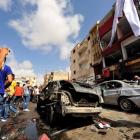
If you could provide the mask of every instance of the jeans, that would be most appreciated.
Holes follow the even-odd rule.
[[[12,105],[9,103],[5,103],[4,106],[4,116],[3,116],[5,119],[8,118],[10,112],[12,112],[17,113],[17,109]]]
[[[12,104],[13,104],[15,108],[21,108],[23,106],[21,106],[23,101],[22,96],[14,96],[12,100]]]
[[[29,104],[30,100],[30,96],[24,96],[23,99],[23,109],[28,109]]]
[[[10,111],[14,112],[15,114],[17,111],[17,110],[12,104],[9,99],[9,101],[8,102],[6,99],[3,105],[3,118],[6,119],[8,118]]]
[[[9,115],[9,104],[7,104],[6,101],[3,105],[3,116],[1,116],[5,119],[7,119]]]
[[[3,99],[3,94],[0,94],[0,118],[4,117],[3,116],[4,108],[3,104],[5,103],[3,103],[4,97]]]

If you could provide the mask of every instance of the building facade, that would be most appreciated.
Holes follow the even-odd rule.
[[[68,72],[58,71],[54,71],[56,72],[47,73],[44,77],[44,85],[47,85],[49,81],[63,80],[70,80],[70,73]]]
[[[102,65],[103,67],[102,60],[102,48],[100,42],[99,33],[98,29],[99,31],[99,20],[96,25],[92,27],[89,33],[89,35],[88,42],[89,40],[88,46],[90,47],[91,57],[90,55],[91,60],[91,64],[90,64],[94,71],[95,77],[96,78],[93,80],[97,80],[101,78],[102,70]]]
[[[70,63],[71,61],[71,67],[70,65],[71,73],[71,79],[79,80],[82,79],[87,79],[91,76],[93,80],[97,80],[99,79],[103,80],[116,79],[131,79],[135,75],[140,75],[140,37],[135,37],[129,24],[124,14],[123,17],[119,18],[119,22],[117,25],[117,29],[115,35],[114,40],[111,46],[109,48],[108,45],[109,43],[111,38],[112,28],[115,10],[115,5],[113,5],[112,8],[105,16],[100,22],[93,26],[89,32],[89,34],[87,38],[80,43],[75,46],[71,52]],[[139,0],[134,0],[139,17],[140,17],[140,4]]]
[[[139,48],[140,42],[140,37],[136,37],[134,36],[131,28],[125,16],[121,17],[117,26],[117,29],[115,37],[111,47],[108,47],[109,42],[111,38],[111,34],[113,21],[115,10],[114,5],[112,8],[105,17],[101,21],[99,27],[99,34],[101,42],[102,47],[103,49],[102,53],[103,59],[103,75],[105,78],[114,79],[132,79],[132,77],[136,74],[140,75],[140,46]],[[140,6],[138,1],[136,0],[135,1],[135,2],[139,16],[140,15],[140,11],[139,13]]]
[[[85,39],[80,43],[75,46],[71,52],[71,56],[70,58],[71,64],[70,68],[71,72],[71,79],[74,80],[82,80],[93,79],[94,77],[94,70],[91,66],[92,61],[91,54],[91,49],[89,45],[90,42],[89,41],[87,37],[86,39]]]

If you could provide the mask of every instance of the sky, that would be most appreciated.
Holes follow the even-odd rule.
[[[7,64],[10,65],[15,75],[24,76],[36,76],[40,79],[37,80],[40,81],[47,72],[63,70],[64,71],[69,71],[70,67],[70,52],[75,45],[83,40],[87,36],[90,29],[94,26],[97,21],[102,19],[112,7],[115,1],[116,0],[0,0],[0,47],[7,47],[11,49],[11,52],[7,59]]]

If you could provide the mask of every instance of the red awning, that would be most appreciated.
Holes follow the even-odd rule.
[[[113,18],[115,17],[111,16],[100,28],[99,26],[99,35],[101,39],[104,35],[106,33],[111,30],[113,22]]]

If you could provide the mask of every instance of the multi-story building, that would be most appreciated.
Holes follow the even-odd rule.
[[[80,43],[79,43],[72,49],[70,59],[70,66],[71,76],[71,80],[79,78],[78,77],[78,71],[79,69],[78,56],[79,58],[78,53],[78,48],[80,45]]]
[[[109,42],[111,37],[111,33],[115,9],[114,6],[112,8],[104,18],[100,21],[99,28],[99,33],[102,46],[103,50],[102,54],[103,56],[103,73],[105,77],[108,77],[112,79],[119,78],[124,78],[131,79],[134,75],[135,74],[140,74],[140,46],[139,48],[140,42],[140,37],[136,37],[134,36],[131,28],[125,16],[121,17],[117,26],[117,31],[115,37],[115,38],[111,47],[108,47]],[[135,1],[136,6],[139,14],[140,15],[139,9],[140,7],[139,2],[136,0]]]
[[[56,72],[51,72],[46,74],[44,77],[44,85],[47,85],[49,81],[62,80],[70,80],[70,73],[69,72],[59,71],[54,71]]]
[[[87,38],[85,39],[80,43],[75,46],[71,52],[71,55],[70,59],[71,63],[70,70],[71,68],[71,79],[74,80],[74,79],[77,80],[86,80],[91,78],[94,79],[94,70],[91,66],[91,59],[92,61],[91,54],[91,49],[88,44],[89,42],[89,41]]]
[[[102,65],[103,67],[102,60],[102,50],[100,42],[99,34],[98,30],[99,22],[99,20],[96,25],[92,27],[89,33],[88,41],[88,45],[90,48],[90,53],[91,51],[90,55],[91,61],[90,59],[91,64],[90,64],[94,71],[95,75],[95,80],[97,80],[101,77],[102,73]]]
[[[84,79],[88,79],[88,77],[94,77],[93,81],[95,77],[95,80],[99,79],[124,79],[124,78],[128,79],[132,79],[132,77],[136,74],[140,75],[140,37],[135,37],[129,24],[125,16],[123,14],[123,17],[119,18],[119,22],[117,25],[117,29],[115,35],[114,40],[111,46],[109,48],[108,45],[109,43],[111,38],[112,28],[115,10],[115,5],[113,5],[111,10],[106,14],[104,18],[91,29],[87,38],[80,43],[75,46],[71,52],[71,60],[70,58],[71,64],[71,79],[77,79],[75,80]],[[139,17],[140,17],[140,4],[139,0],[134,0]]]

